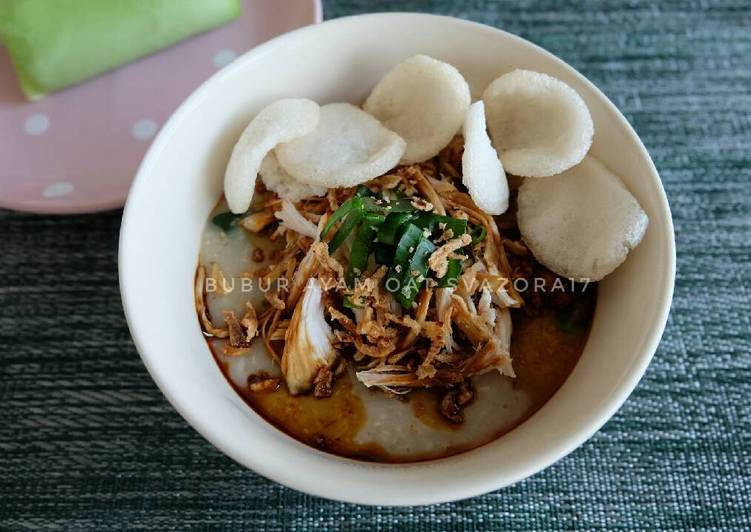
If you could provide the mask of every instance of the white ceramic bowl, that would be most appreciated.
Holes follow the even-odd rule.
[[[615,106],[591,83],[564,62],[531,43],[497,29],[457,19],[417,14],[376,14],[335,20],[283,35],[245,54],[197,89],[164,126],[148,152],[133,183],[123,217],[119,254],[121,291],[127,320],[138,351],[159,388],[185,419],[209,441],[238,462],[271,479],[304,492],[337,500],[380,505],[415,505],[462,499],[504,487],[543,469],[581,445],[613,415],[637,385],[659,343],[669,311],[675,272],[674,238],[670,210],[657,172],[641,141]],[[193,286],[200,237],[209,212],[222,193],[222,178],[229,153],[241,130],[260,108],[277,98],[305,96],[321,103],[340,101],[361,102],[384,72],[403,59],[417,53],[428,54],[457,66],[467,78],[476,96],[494,78],[516,67],[536,70],[558,77],[574,87],[587,102],[596,128],[592,153],[620,175],[650,217],[650,226],[642,243],[618,270],[601,283],[594,323],[587,346],[576,368],[557,394],[533,417],[502,438],[470,452],[435,461],[403,465],[365,463],[326,454],[299,443],[267,423],[243,402],[222,376],[203,339],[194,309]]]

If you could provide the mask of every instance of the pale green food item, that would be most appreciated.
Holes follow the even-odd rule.
[[[51,92],[79,82],[185,39],[223,24],[239,16],[241,9],[241,0],[1,0],[0,5],[0,39],[10,53],[23,91],[29,99],[37,99]]]

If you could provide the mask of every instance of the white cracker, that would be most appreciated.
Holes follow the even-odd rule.
[[[348,187],[357,185],[379,176],[396,166],[404,152],[405,142],[400,136],[384,127],[377,119],[350,103],[333,103],[320,107],[320,120],[315,130],[290,142],[280,144],[275,150],[280,165],[295,179],[315,186],[336,187]]]
[[[408,143],[401,164],[410,164],[424,161],[438,154],[460,129],[471,101],[469,86],[459,71],[451,65],[424,55],[417,55],[407,59],[390,70],[374,88],[363,106],[365,110],[380,120],[385,126],[399,134]]]
[[[500,215],[508,209],[509,189],[505,173],[496,151],[493,147],[488,136],[486,129],[484,106],[482,100],[472,104],[467,113],[463,128],[463,133],[465,145],[462,160],[462,166],[463,182],[476,205],[486,213],[494,215]]]
[[[598,281],[613,271],[625,260],[628,253],[639,244],[648,226],[648,217],[620,179],[595,158],[587,156],[580,164],[559,175],[544,179],[525,179],[518,192],[518,223],[522,237],[539,262],[558,274],[572,279]]]
[[[312,222],[304,217],[294,206],[289,200],[282,200],[282,206],[280,210],[275,212],[274,215],[281,223],[286,228],[313,239],[317,239],[318,233],[316,225]]]
[[[237,214],[245,212],[249,207],[254,192],[255,180],[262,162],[267,153],[279,143],[289,141],[306,134],[315,129],[319,119],[320,112],[318,104],[308,99],[282,99],[271,104],[260,111],[244,130],[233,149],[225,174],[224,184],[225,196],[231,211]]]
[[[301,182],[289,175],[280,165],[274,151],[272,149],[263,160],[259,172],[262,180],[267,189],[276,193],[280,198],[293,202],[312,197],[325,195],[327,191],[327,187],[312,185]]]
[[[575,90],[560,80],[544,74],[527,70],[515,70],[498,78],[489,85],[483,94],[489,131],[506,171],[512,174],[531,177],[546,177],[560,173],[577,164],[582,160],[590,148],[594,131],[591,117],[585,103]]]

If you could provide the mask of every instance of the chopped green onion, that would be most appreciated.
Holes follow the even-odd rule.
[[[367,187],[363,185],[359,185],[356,190],[356,196],[361,197],[367,197],[374,196],[374,193]]]
[[[421,214],[414,223],[419,227],[427,229],[432,233],[443,224],[443,230],[451,229],[454,237],[457,237],[467,232],[467,221],[447,216],[427,213],[429,214]]]
[[[474,245],[481,242],[485,239],[487,235],[487,229],[481,225],[476,227],[472,230],[470,234],[472,238],[470,245]]]
[[[374,257],[377,264],[386,265],[390,265],[393,263],[394,255],[394,247],[380,243],[376,243],[374,250]]]
[[[403,225],[412,220],[414,216],[412,212],[394,212],[386,216],[384,223],[379,227],[378,234],[378,241],[384,244],[395,245],[401,229]]]
[[[379,225],[385,222],[386,216],[382,214],[369,211],[363,211],[363,217],[364,221],[370,225]]]
[[[407,271],[403,273],[401,289],[395,295],[398,302],[405,308],[411,308],[415,298],[425,282],[428,271],[428,259],[435,250],[435,245],[426,238],[422,238],[415,249],[414,254],[409,262],[407,266]]]
[[[363,307],[357,305],[353,302],[349,296],[345,296],[343,299],[342,305],[346,308],[353,309],[358,309]]]
[[[449,259],[448,262],[447,273],[438,281],[438,287],[443,288],[452,287],[456,287],[459,278],[462,270],[462,261],[458,259]]]
[[[391,201],[388,205],[389,209],[389,212],[393,213],[398,212],[414,212],[418,210],[412,205],[412,200],[408,198],[400,198],[395,201]]]
[[[241,214],[235,214],[229,211],[215,215],[212,219],[212,223],[221,229],[225,232],[228,232],[232,230],[236,224],[237,220],[241,217],[245,215],[245,213]]]
[[[336,223],[352,211],[361,211],[363,206],[361,197],[356,196],[346,201],[334,212],[321,233],[321,238],[325,237],[333,226]]]
[[[364,197],[362,199],[363,207],[364,211],[375,214],[386,216],[391,210],[390,204],[383,200],[375,197]]]
[[[394,260],[386,282],[386,289],[393,294],[399,303],[406,309],[411,308],[414,299],[424,283],[428,270],[428,258],[436,249],[435,245],[423,236],[422,229],[409,222],[397,245],[394,255]]]
[[[354,210],[345,220],[329,243],[329,252],[332,253],[342,244],[362,220],[362,213],[358,210]]]
[[[355,279],[367,269],[370,253],[374,254],[376,263],[390,266],[386,287],[403,307],[410,308],[429,274],[428,259],[437,246],[429,239],[436,230],[451,231],[455,237],[467,233],[469,225],[466,220],[420,211],[412,205],[412,199],[403,197],[390,202],[379,197],[366,187],[361,185],[357,188],[355,196],[344,202],[333,214],[320,235],[323,239],[337,222],[342,222],[329,243],[329,253],[335,252],[350,235],[354,234],[346,276],[347,285],[351,286]],[[462,269],[462,260],[450,259],[446,275],[437,284],[442,287],[455,286]],[[487,237],[485,229],[480,226],[471,231],[473,244]]]
[[[351,286],[355,278],[363,273],[367,268],[370,252],[374,244],[374,240],[378,229],[368,225],[362,225],[359,231],[353,241],[348,265],[346,275],[346,283]]]
[[[423,237],[422,230],[415,225],[410,223],[406,227],[397,245],[394,256],[395,265],[403,265],[407,263],[414,252],[417,245]]]

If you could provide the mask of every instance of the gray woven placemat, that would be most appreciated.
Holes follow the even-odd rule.
[[[423,530],[590,528],[748,528],[751,524],[751,325],[751,248],[751,8],[746,0],[666,2],[655,5],[647,0],[589,1],[404,1],[328,0],[325,4],[327,18],[375,10],[432,11],[481,21],[517,33],[559,55],[595,82],[627,116],[648,147],[662,176],[673,209],[678,249],[678,272],[673,310],[662,344],[642,383],[620,412],[584,446],[548,470],[508,489],[454,504],[408,509],[358,507],[311,498],[268,481],[230,461],[193,431],[164,400],[137,357],[123,319],[117,284],[116,251],[120,211],[87,216],[49,217],[0,211],[0,529],[46,528],[50,529],[205,528],[293,530],[315,527],[364,529],[406,527]]]

